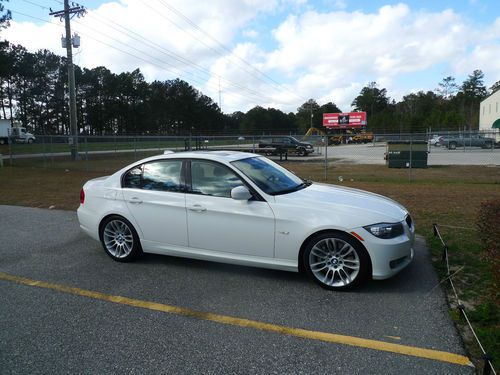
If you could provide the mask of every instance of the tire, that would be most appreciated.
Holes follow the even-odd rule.
[[[33,142],[33,139],[29,138],[27,142],[30,144],[34,143]]]
[[[300,156],[307,156],[307,152],[306,151],[303,147],[299,147],[297,150],[297,154]]]
[[[4,145],[6,143],[5,140],[6,139],[0,138],[0,145]]]
[[[485,142],[484,147],[482,148],[489,149],[493,149],[494,147],[492,142]]]
[[[121,262],[128,262],[133,260],[142,255],[142,250],[137,233],[132,224],[126,219],[117,215],[113,215],[104,219],[100,226],[99,233],[102,245],[107,254],[114,260]]]
[[[308,275],[323,288],[331,290],[347,290],[359,285],[370,277],[371,263],[368,253],[360,243],[347,234],[340,232],[326,232],[313,237],[307,243],[304,249],[302,263]]]
[[[455,142],[450,142],[448,146],[449,149],[451,150],[455,150],[457,146],[457,143]]]
[[[264,154],[267,156],[272,156],[274,152],[274,149],[270,149],[269,147],[265,147],[264,150]]]

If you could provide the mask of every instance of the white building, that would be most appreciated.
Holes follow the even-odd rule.
[[[500,90],[498,90],[492,94],[485,99],[480,103],[480,109],[479,130],[483,132],[495,132],[496,134],[497,141],[499,141],[500,123]]]

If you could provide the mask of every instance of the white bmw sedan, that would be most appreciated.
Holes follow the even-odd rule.
[[[396,202],[382,196],[358,190],[306,181],[265,157],[243,152],[214,151],[202,152],[168,153],[138,161],[109,176],[88,181],[81,190],[78,217],[82,229],[101,243],[109,256],[116,261],[130,261],[144,252],[292,271],[305,270],[315,282],[328,289],[337,290],[351,288],[369,278],[382,279],[393,277],[413,260],[414,226],[408,211]]]

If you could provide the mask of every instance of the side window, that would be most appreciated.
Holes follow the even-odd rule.
[[[240,179],[228,168],[216,163],[200,161],[192,161],[191,163],[192,193],[221,197],[231,197],[231,190],[235,187],[244,185],[243,184]]]
[[[183,190],[181,183],[181,173],[182,161],[173,160],[171,161],[161,161],[149,163],[133,168],[126,173],[123,178],[123,188],[132,188],[149,190],[170,191],[178,192]]]
[[[123,182],[123,187],[126,188],[141,188],[142,168],[142,166],[139,166],[132,169],[127,172],[124,177]]]
[[[283,138],[283,144],[288,145],[292,143],[290,139],[288,138]]]
[[[147,190],[165,191],[178,192],[182,191],[181,178],[182,160],[163,160],[144,164],[141,188]]]

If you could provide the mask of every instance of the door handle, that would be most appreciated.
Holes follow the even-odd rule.
[[[188,206],[189,210],[197,212],[203,212],[207,210],[206,208],[198,204],[196,204],[194,205],[190,207],[189,208]]]
[[[136,197],[133,197],[129,199],[129,203],[134,204],[141,204],[143,202],[140,198]]]

